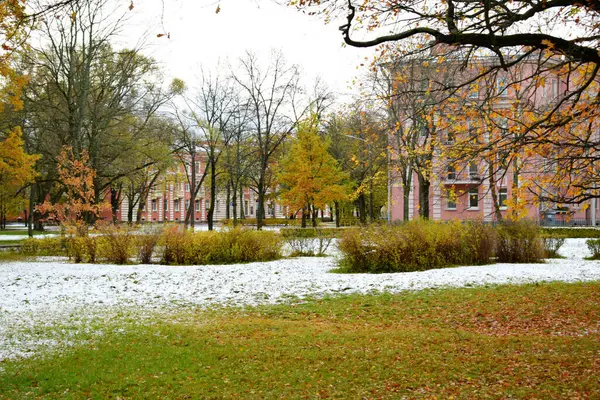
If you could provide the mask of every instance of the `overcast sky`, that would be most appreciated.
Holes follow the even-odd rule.
[[[130,40],[136,40],[148,32],[144,51],[161,62],[169,77],[179,77],[192,87],[200,64],[206,69],[213,69],[221,59],[222,66],[236,65],[236,60],[248,49],[260,55],[267,61],[270,49],[281,49],[288,61],[301,66],[308,82],[318,75],[336,92],[348,92],[351,81],[359,72],[356,67],[372,52],[368,50],[343,47],[341,35],[337,27],[345,21],[335,21],[327,25],[321,19],[305,15],[293,8],[279,5],[272,0],[224,0],[217,2],[210,0],[164,0],[164,10],[162,0],[134,0],[134,8],[131,12],[127,27],[124,31]],[[170,39],[156,37],[157,33],[170,32]],[[216,14],[217,4],[221,11]],[[120,4],[130,2],[121,0]]]

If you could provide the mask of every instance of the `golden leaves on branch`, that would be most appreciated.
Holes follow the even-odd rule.
[[[76,224],[83,221],[88,217],[97,218],[109,206],[104,203],[97,203],[94,182],[96,176],[96,172],[89,164],[89,154],[84,150],[76,157],[71,146],[65,146],[57,158],[58,179],[64,193],[59,202],[52,204],[48,199],[36,209],[43,214],[48,214],[62,224],[68,223]]]

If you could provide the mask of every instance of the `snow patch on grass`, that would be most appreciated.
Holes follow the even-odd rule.
[[[266,304],[341,293],[397,292],[431,288],[477,286],[489,284],[516,284],[549,281],[562,281],[567,282],[600,280],[600,263],[582,259],[589,254],[584,239],[568,239],[560,252],[567,259],[553,259],[544,264],[499,264],[450,268],[408,273],[382,274],[337,274],[328,272],[337,266],[335,257],[294,258],[260,263],[208,266],[189,266],[74,264],[54,259],[34,262],[12,262],[0,264],[0,359],[29,356],[44,349],[72,344],[101,334],[105,322],[115,319],[134,322],[145,315],[190,306],[232,305],[236,306]]]

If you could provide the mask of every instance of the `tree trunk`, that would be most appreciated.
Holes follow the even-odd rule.
[[[128,222],[129,225],[133,224],[133,214],[135,206],[135,195],[131,196],[128,196],[128,212],[127,216]]]
[[[120,187],[118,190],[111,186],[110,189],[110,193],[111,197],[110,201],[111,205],[111,212],[113,221],[113,225],[114,224],[118,223],[118,212],[119,206],[121,202],[122,189]]]
[[[213,224],[215,206],[216,198],[216,161],[213,159],[211,159],[210,162],[211,179],[210,198],[210,205],[208,213],[208,227],[209,231],[212,231],[214,227]]]
[[[263,212],[264,208],[265,190],[265,181],[264,183],[265,177],[265,171],[261,170],[258,185],[258,202],[256,211],[257,221],[257,230],[261,230],[263,225],[263,219],[264,217]]]
[[[518,157],[514,156],[512,161],[513,165],[513,173],[512,192],[511,197],[512,195],[512,203],[516,207],[512,207],[510,212],[513,217],[513,219],[517,219],[518,215],[518,211],[517,210],[519,206],[519,174]]]
[[[228,220],[230,219],[231,215],[230,209],[231,199],[231,188],[229,184],[229,182],[226,186],[226,214],[225,218]]]
[[[430,213],[429,200],[431,181],[421,174],[417,173],[419,188],[419,214],[422,218],[426,219],[430,219]]]
[[[361,193],[358,198],[357,203],[358,201],[359,220],[361,224],[365,224],[366,222],[366,204],[365,197],[364,193]]]
[[[496,221],[500,222],[504,219],[500,210],[500,205],[498,201],[498,195],[496,190],[495,171],[495,164],[492,160],[489,165],[489,177],[490,191],[492,199]]]
[[[195,227],[195,212],[196,188],[196,170],[195,165],[196,161],[195,154],[195,149],[191,153],[191,175],[190,194],[190,198],[189,209],[186,216],[186,222],[189,214],[189,219],[191,230],[193,231]]]
[[[237,221],[237,189],[236,185],[232,185],[231,190],[232,211],[232,214],[234,226],[236,225]]]
[[[240,187],[239,192],[240,210],[240,219],[245,219],[245,206],[243,194],[243,191]]]
[[[409,214],[410,210],[409,205],[411,193],[412,183],[412,171],[407,168],[407,171],[402,175],[403,185],[403,221],[409,221],[410,216]]]
[[[334,202],[335,210],[335,219],[336,227],[339,228],[340,226],[340,211],[339,202],[337,201]]]
[[[317,227],[318,209],[315,208],[313,204],[312,209],[312,225],[315,229]]]
[[[307,214],[306,207],[303,207],[302,209],[301,226],[302,228],[306,228],[307,224],[306,223]]]

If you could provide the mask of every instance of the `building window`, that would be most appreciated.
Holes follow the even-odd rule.
[[[253,206],[250,206],[250,215],[253,215],[254,214],[254,210]]]
[[[163,206],[164,211],[168,211],[168,200],[166,199],[164,199]]]
[[[205,203],[205,208],[208,213],[209,207],[210,209],[210,204],[209,200],[206,200]]]
[[[475,188],[474,189],[470,189],[468,193],[469,198],[468,200],[469,208],[474,209],[478,209],[479,203],[479,197],[478,190],[479,189]]]
[[[196,212],[200,212],[201,211],[200,208],[200,200],[195,200],[195,210]]]
[[[446,201],[446,209],[449,210],[456,210],[456,198],[454,193],[450,191],[447,192]]]
[[[498,204],[500,209],[505,209],[507,208],[508,190],[507,188],[500,188],[498,194]]]
[[[552,79],[551,84],[551,92],[552,98],[557,98],[558,96],[558,90],[559,80],[557,79]]]
[[[185,200],[185,210],[188,210],[190,205],[190,200],[188,199],[189,200]]]
[[[155,199],[154,198],[151,202],[152,211],[155,212],[157,211],[157,200]]]
[[[506,97],[508,93],[507,86],[508,86],[506,77],[498,77],[496,81],[496,89],[499,97]]]
[[[174,211],[178,212],[179,210],[180,212],[180,201],[181,200],[178,199],[174,200]]]
[[[448,166],[447,169],[447,179],[450,180],[456,180],[456,171],[454,166]]]
[[[248,215],[249,213],[249,202],[250,201],[246,200],[244,205],[245,215]]]
[[[468,97],[472,99],[477,99],[479,96],[479,89],[478,85],[472,85],[469,90],[469,92]]]
[[[473,162],[469,164],[469,175],[470,179],[478,179],[479,177],[478,167],[476,163]]]
[[[190,187],[189,183],[186,183],[185,186],[185,191],[188,192],[190,191]]]
[[[217,200],[216,203],[216,210],[218,213],[220,205],[220,200]]]
[[[196,173],[200,173],[200,162],[195,162],[195,171]]]

